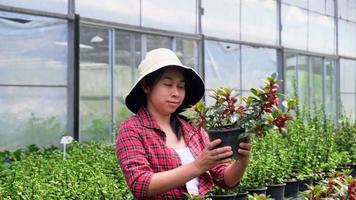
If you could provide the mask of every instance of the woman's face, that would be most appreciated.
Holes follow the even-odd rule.
[[[185,82],[184,77],[182,72],[179,68],[175,67],[168,67],[164,72],[160,79],[154,83],[152,87],[144,89],[147,96],[147,106],[150,111],[154,113],[166,116],[171,114],[176,111],[176,110],[182,103],[185,97]]]

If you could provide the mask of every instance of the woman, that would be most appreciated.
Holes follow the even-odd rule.
[[[226,188],[237,186],[249,162],[250,148],[250,143],[243,143],[238,147],[227,147],[215,148],[222,140],[215,140],[210,142],[207,133],[203,130],[194,129],[187,121],[178,116],[183,109],[198,102],[204,95],[204,83],[198,74],[192,69],[183,65],[172,50],[160,48],[148,52],[145,59],[141,63],[138,70],[139,74],[138,80],[126,98],[125,102],[128,108],[136,114],[121,124],[116,142],[118,160],[128,185],[136,199],[184,199],[184,193],[205,195],[215,183]],[[243,156],[236,161],[232,163],[229,157],[233,154],[231,148],[239,148],[238,152]]]

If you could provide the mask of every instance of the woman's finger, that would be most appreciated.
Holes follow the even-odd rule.
[[[227,146],[219,148],[212,150],[211,151],[211,155],[213,156],[223,153],[232,151],[232,148],[230,146]]]
[[[249,156],[250,155],[250,151],[249,150],[245,150],[240,148],[238,149],[238,153],[242,155],[243,156]]]
[[[211,150],[215,148],[214,147],[221,143],[221,139],[217,139],[211,142],[207,145],[207,150]]]
[[[251,144],[249,143],[240,143],[239,148],[245,149],[246,150],[250,150],[251,148]]]
[[[219,160],[225,159],[232,156],[233,154],[233,152],[231,151],[217,155],[219,156]]]

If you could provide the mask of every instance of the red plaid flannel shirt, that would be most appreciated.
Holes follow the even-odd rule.
[[[160,128],[156,121],[145,107],[141,107],[135,116],[133,116],[121,124],[116,142],[116,149],[117,157],[127,183],[135,198],[140,199],[185,199],[183,192],[187,192],[185,185],[170,190],[167,192],[151,198],[147,197],[148,188],[152,177],[154,173],[170,170],[179,167],[181,164],[180,158],[173,148],[169,148],[166,144],[166,137],[164,133]],[[182,128],[184,138],[195,159],[209,142],[208,134],[203,130],[198,131],[192,127],[189,123],[182,119],[178,119]],[[225,186],[224,179],[224,171],[227,166],[226,164],[220,164],[212,169],[204,173],[198,177],[199,183],[199,190],[200,194],[204,195],[213,187],[213,182],[221,186]]]

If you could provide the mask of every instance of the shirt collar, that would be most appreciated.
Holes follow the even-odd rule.
[[[152,129],[156,129],[161,130],[156,120],[150,113],[148,109],[144,106],[141,106],[136,114],[140,120],[141,122],[144,127]]]
[[[192,137],[197,131],[197,129],[190,124],[185,120],[181,118],[178,118],[179,121],[183,132],[183,134],[186,139],[186,141],[189,141]]]

